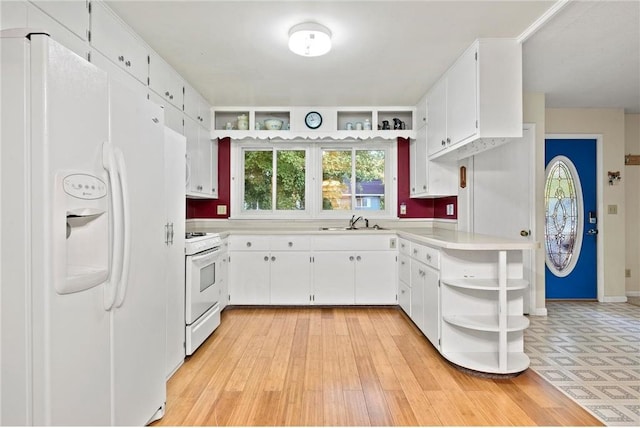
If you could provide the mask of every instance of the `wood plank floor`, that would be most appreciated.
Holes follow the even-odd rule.
[[[487,425],[600,426],[600,422],[532,371],[510,379],[486,379],[463,373],[446,362],[398,308],[230,308],[222,313],[222,325],[168,382],[166,415],[154,425],[206,425],[383,426]]]

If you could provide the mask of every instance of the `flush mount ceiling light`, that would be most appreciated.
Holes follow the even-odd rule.
[[[319,24],[309,22],[296,25],[289,30],[289,49],[296,54],[307,57],[311,57],[320,56],[328,53],[331,48],[331,33],[329,29]]]

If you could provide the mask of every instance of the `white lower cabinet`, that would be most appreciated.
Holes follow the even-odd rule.
[[[412,315],[411,309],[412,297],[412,290],[410,286],[404,282],[400,280],[398,288],[398,304],[410,318]]]
[[[342,251],[334,252],[315,252],[313,256],[313,303],[318,304],[355,304],[354,272],[354,267],[355,257],[352,252]]]
[[[228,304],[229,292],[229,276],[228,269],[229,265],[228,260],[229,260],[228,247],[228,238],[224,238],[222,242],[222,260],[220,266],[220,271],[218,274],[218,279],[220,283],[220,293],[221,297],[219,301],[219,308],[221,312]]]
[[[228,286],[229,304],[238,305],[254,304],[261,305],[273,304],[282,305],[294,305],[310,304],[311,256],[309,250],[309,238],[302,236],[244,236],[231,236],[229,248],[229,275]]]
[[[368,251],[355,253],[354,275],[355,289],[355,304],[396,304],[397,300],[397,253],[394,251]]]
[[[270,235],[239,235],[230,237],[229,254],[229,304],[238,305],[254,304],[293,305],[319,304],[324,305],[361,305],[397,304],[397,267],[396,237],[387,235],[367,236],[359,234],[357,238],[337,236],[329,237]]]
[[[528,327],[529,321],[523,314],[523,299],[529,283],[523,279],[522,251],[438,249],[401,239],[399,278],[399,304],[439,352],[449,361],[466,368],[483,372],[500,374],[521,372],[529,366],[529,359],[524,352],[524,330]],[[410,264],[409,276],[406,267],[407,259]]]
[[[230,304],[236,305],[257,304],[270,304],[270,268],[268,252],[256,251],[238,251],[230,254],[230,278],[232,281],[229,285]]]
[[[311,258],[310,253],[306,251],[282,251],[282,252],[270,252],[270,303],[281,305],[296,305],[309,304],[310,298]]]

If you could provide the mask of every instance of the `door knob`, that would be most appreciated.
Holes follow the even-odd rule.
[[[530,235],[530,231],[528,230],[521,230],[520,233],[521,236],[524,237],[528,237]]]

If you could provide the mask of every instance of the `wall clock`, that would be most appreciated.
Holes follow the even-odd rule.
[[[308,128],[312,129],[316,129],[320,127],[322,123],[322,117],[319,112],[311,111],[305,116],[305,123]]]

